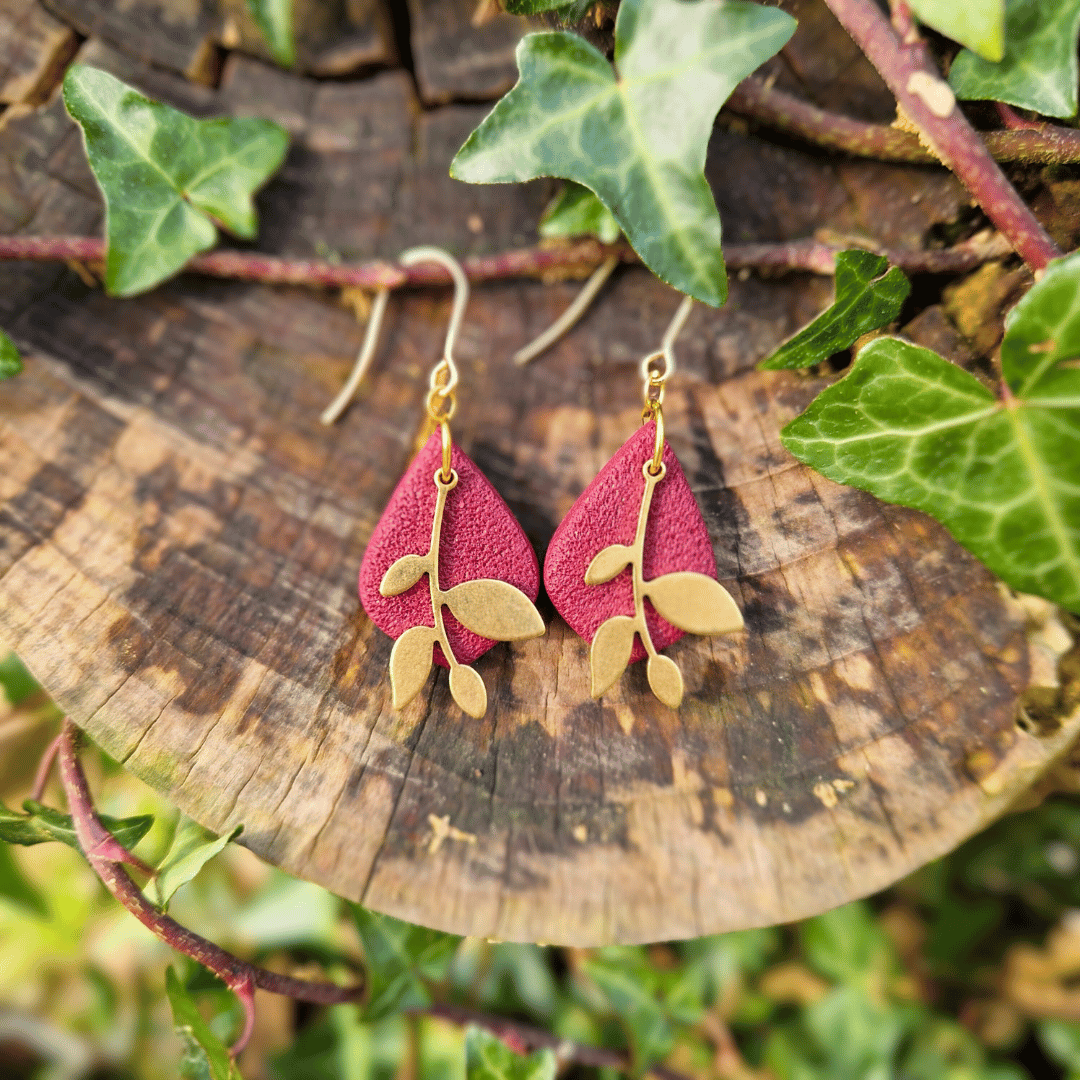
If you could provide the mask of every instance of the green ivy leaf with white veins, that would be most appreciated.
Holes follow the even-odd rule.
[[[890,269],[886,258],[861,250],[850,250],[837,254],[835,274],[835,298],[832,305],[759,364],[759,368],[769,370],[807,367],[820,362],[851,346],[862,335],[888,324],[898,316],[911,287],[904,273],[897,266]]]
[[[527,35],[518,46],[519,81],[468,139],[451,164],[451,176],[471,183],[510,183],[551,175],[572,180],[592,190],[609,209],[643,262],[663,280],[701,301],[719,307],[727,293],[719,214],[703,172],[714,116],[736,85],[788,42],[796,21],[782,11],[741,0],[622,0],[615,25],[615,70],[595,47],[573,34],[562,32]]]
[[[568,237],[584,235],[594,235],[603,243],[613,243],[620,237],[621,230],[617,221],[596,195],[581,185],[568,181],[544,211],[538,229],[539,234],[545,238]]]
[[[999,62],[1004,54],[1005,22],[1005,0],[964,0],[963,4],[955,0],[910,0],[910,7],[919,20],[989,61]]]
[[[1006,0],[1005,53],[1000,63],[988,61],[965,49],[957,56],[950,71],[949,82],[958,97],[965,100],[994,100],[1033,110],[1044,115],[1064,118],[1076,116],[1078,106],[1078,68],[1077,43],[1080,32],[1080,0]]]
[[[63,83],[65,106],[83,130],[88,160],[105,197],[107,242],[106,289],[114,295],[132,295],[145,291],[179,271],[192,256],[213,246],[218,239],[216,223],[237,236],[251,239],[257,231],[252,195],[280,166],[288,147],[288,134],[272,121],[254,118],[195,119],[164,104],[150,100],[106,72],[77,63],[69,68]]]
[[[974,377],[933,352],[896,338],[882,337],[866,346],[845,378],[823,391],[803,414],[782,429],[782,442],[796,458],[833,480],[867,490],[887,501],[923,510],[944,524],[957,540],[1013,588],[1048,598],[1071,610],[1080,611],[1080,483],[1075,464],[1080,458],[1080,395],[1046,377],[1037,386],[1038,396],[999,400]]]

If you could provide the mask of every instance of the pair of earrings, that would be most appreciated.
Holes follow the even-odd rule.
[[[452,441],[448,424],[455,412],[458,375],[452,352],[468,298],[468,282],[458,262],[439,248],[422,247],[403,253],[402,265],[435,260],[450,272],[456,290],[443,356],[431,371],[426,406],[434,431],[399,482],[369,542],[359,574],[359,598],[374,624],[396,640],[389,661],[394,708],[403,708],[422,689],[434,664],[449,668],[450,695],[464,712],[479,719],[487,709],[487,692],[482,678],[470,665],[498,641],[519,641],[543,635],[546,627],[534,604],[539,592],[540,573],[536,555],[513,514],[480,470]],[[729,593],[715,580],[715,563],[706,525],[676,457],[665,441],[662,407],[665,383],[674,371],[673,342],[689,313],[691,301],[685,298],[659,349],[642,360],[644,396],[643,424],[587,487],[555,531],[544,560],[544,585],[557,611],[580,636],[590,641],[591,693],[596,699],[612,688],[630,663],[648,657],[647,678],[654,695],[671,708],[681,704],[684,684],[678,666],[660,652],[687,632],[709,635],[741,630],[744,620]],[[327,423],[342,410],[372,356],[387,296],[378,294],[362,351],[348,386],[323,416]]]

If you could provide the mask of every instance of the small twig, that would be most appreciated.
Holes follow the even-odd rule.
[[[44,794],[52,768],[58,753],[62,736],[58,735],[49,745],[44,752],[37,768],[33,784],[31,799],[36,802],[42,802]]]
[[[356,286],[375,290],[451,283],[449,273],[440,265],[428,262],[405,268],[378,261],[359,264],[341,264],[312,260],[286,260],[236,252],[220,252],[190,260],[185,271],[270,283],[324,286]],[[637,254],[625,243],[607,245],[591,239],[573,243],[514,250],[490,256],[467,258],[461,261],[469,281],[476,282],[517,277],[543,277],[553,272],[594,269],[613,256],[623,263],[638,263]],[[732,244],[723,249],[729,270],[761,270],[777,273],[798,271],[829,275],[834,273],[835,255],[845,247],[806,239],[780,243]],[[1011,252],[1012,246],[1000,239],[974,239],[947,249],[888,249],[867,240],[861,243],[910,273],[963,273]],[[80,237],[0,237],[0,261],[64,261],[75,253],[90,259],[104,259],[105,241]]]
[[[547,329],[531,342],[513,354],[512,361],[516,366],[524,366],[545,351],[573,327],[584,314],[608,278],[620,262],[616,256],[609,256],[593,273],[573,301],[560,316]]]
[[[1062,253],[1001,170],[956,103],[955,96],[934,65],[921,41],[909,45],[901,41],[885,13],[871,0],[825,0],[829,8],[874,65],[898,101],[903,113],[915,124],[932,149],[959,178],[997,228],[1009,239],[1017,253],[1037,272]]]
[[[275,973],[248,963],[182,926],[152,905],[119,863],[133,859],[116,841],[101,822],[94,809],[85,775],[78,759],[79,729],[66,719],[59,740],[60,775],[79,843],[90,864],[110,893],[132,914],[158,937],[173,948],[197,961],[218,976],[240,999],[245,1015],[245,1026],[231,1052],[238,1055],[250,1036],[254,1019],[254,987],[295,999],[320,1004],[334,1004],[352,1000],[361,993],[362,987],[342,987],[329,983],[317,983]]]
[[[994,103],[1000,119],[1007,130],[1039,130],[1043,125],[1023,118],[1008,104],[1000,100]]]
[[[630,1055],[621,1051],[588,1045],[561,1038],[545,1030],[505,1017],[444,1003],[437,1003],[416,1012],[446,1020],[462,1026],[473,1024],[490,1032],[519,1052],[545,1048],[553,1050],[559,1062],[572,1062],[594,1068],[611,1068],[624,1072],[632,1071],[633,1065]],[[662,1065],[653,1065],[646,1071],[660,1080],[692,1080],[684,1074]]]
[[[923,146],[916,135],[896,127],[864,122],[822,109],[798,97],[768,86],[760,80],[751,77],[739,84],[724,106],[736,114],[787,132],[816,145],[861,157],[904,163],[938,163],[938,159]],[[1080,162],[1080,131],[1054,124],[1021,122],[1023,127],[1001,131],[981,132],[986,148],[996,161],[1047,164]]]

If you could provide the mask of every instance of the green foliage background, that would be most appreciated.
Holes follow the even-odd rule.
[[[1080,798],[1059,794],[1009,817],[889,891],[794,925],[649,946],[565,949],[458,938],[372,913],[266,866],[235,844],[216,844],[150,790],[92,747],[85,755],[101,809],[124,823],[126,839],[146,861],[172,867],[170,914],[239,954],[278,969],[350,982],[366,967],[370,989],[359,1003],[319,1009],[260,994],[253,1043],[234,1066],[224,1049],[239,1031],[240,1009],[233,995],[199,966],[173,953],[110,899],[75,848],[66,842],[0,847],[0,1021],[34,1024],[40,1057],[4,1061],[2,1076],[228,1080],[550,1080],[556,1074],[614,1080],[616,1070],[570,1067],[549,1049],[519,1055],[482,1029],[433,1016],[442,1006],[544,1030],[559,1038],[624,1052],[632,1075],[662,1064],[693,1080],[1009,1080],[1080,1077],[1080,1024],[1060,1018],[1062,1000],[1080,1005],[1072,980],[1080,961]],[[14,657],[0,660],[1,795],[6,806],[19,805],[39,753],[55,730],[57,713]],[[1075,771],[1058,773],[1077,791]]]

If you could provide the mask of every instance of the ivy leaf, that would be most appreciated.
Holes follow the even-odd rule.
[[[527,1055],[515,1053],[501,1040],[494,1035],[471,1024],[465,1036],[466,1080],[554,1080],[556,1072],[555,1054],[549,1049],[542,1049]]]
[[[636,1068],[642,1070],[668,1056],[674,1044],[675,1030],[658,995],[660,988],[660,974],[648,961],[640,947],[611,946],[599,949],[583,964],[583,970],[604,995],[613,1013],[623,1021],[629,1036]]]
[[[244,826],[238,825],[230,833],[217,836],[189,818],[181,817],[176,829],[169,849],[159,866],[151,887],[156,905],[164,910],[177,889],[192,880],[208,861],[217,855],[242,832]]]
[[[228,1050],[199,1011],[193,998],[182,985],[171,965],[166,971],[166,991],[172,1011],[176,1033],[184,1043],[184,1053],[179,1066],[181,1080],[241,1080],[239,1072]]]
[[[0,841],[27,846],[32,846],[44,842],[59,841],[81,852],[72,821],[71,816],[28,799],[23,805],[26,812],[21,814],[0,804]],[[105,815],[99,815],[101,822],[122,846],[129,850],[135,846],[151,828],[154,820],[151,815],[141,815],[123,819],[118,819]]]
[[[1080,312],[1077,308],[1077,299],[1080,294],[1080,252],[1050,263],[1041,279],[1007,315],[1005,337],[1002,343],[1001,358],[1003,373],[1012,391],[1020,396],[1052,394],[1074,397],[1074,407],[1080,407],[1080,371],[1075,367],[1062,367],[1063,362],[1080,357]]]
[[[567,181],[559,193],[546,208],[537,230],[542,237],[549,238],[594,235],[603,243],[614,243],[622,233],[619,224],[597,196],[581,185]]]
[[[726,300],[726,277],[720,245],[720,219],[703,170],[714,117],[737,83],[775,53],[792,35],[796,21],[782,11],[739,0],[714,3],[709,0],[622,0],[615,24],[615,68],[596,48],[573,34],[562,32],[528,35],[518,45],[519,80],[468,139],[451,164],[451,176],[471,183],[509,183],[551,175],[574,181],[593,191],[608,208],[645,264],[670,285],[716,307]]]
[[[1038,1042],[1049,1058],[1064,1068],[1070,1070],[1071,1076],[1080,1073],[1080,1023],[1054,1019],[1044,1019],[1038,1023],[1036,1029]]]
[[[558,15],[564,23],[575,22],[582,20],[597,0],[502,0],[504,9],[511,14],[523,16],[532,16],[548,12],[552,12]]]
[[[8,845],[0,842],[0,898],[6,898],[34,914],[47,918],[50,913],[50,908],[43,895],[25,876],[16,862]]]
[[[897,266],[886,271],[888,259],[862,250],[849,250],[837,254],[835,274],[835,299],[831,306],[759,364],[760,369],[770,370],[809,367],[851,346],[860,336],[887,324],[897,317],[910,291],[910,282]]]
[[[809,919],[800,925],[800,936],[804,955],[809,964],[825,977],[843,983],[864,984],[867,979],[877,977],[886,969],[893,966],[891,945],[864,902],[857,901]]]
[[[804,414],[784,427],[781,440],[794,456],[831,479],[868,490],[884,500],[924,510],[945,525],[956,539],[1010,585],[1080,612],[1080,486],[1076,481],[1075,464],[1080,458],[1080,397],[1072,369],[1059,369],[1060,382],[1045,375],[1035,386],[1040,397],[1015,397],[1007,406],[972,376],[931,351],[885,336],[865,346],[848,375],[819,395]]]
[[[1004,55],[1005,19],[1005,0],[965,0],[964,4],[952,0],[910,0],[910,7],[920,21],[971,50],[988,61],[999,62]]]
[[[297,57],[293,27],[293,0],[245,0],[246,5],[255,22],[270,48],[272,56],[278,64],[288,68],[295,66]]]
[[[256,118],[197,120],[164,104],[152,101],[106,72],[76,63],[69,68],[62,85],[67,110],[82,129],[88,158],[105,198],[107,244],[106,287],[113,295],[131,295],[145,291],[179,271],[192,256],[213,246],[218,236],[215,222],[239,237],[250,238],[256,234],[256,215],[251,196],[283,162],[289,137],[276,123]]]
[[[0,329],[0,381],[11,378],[23,371],[23,364],[18,349],[4,331]]]
[[[460,937],[421,927],[350,904],[365,956],[367,977],[365,1019],[373,1020],[411,1008],[423,1008],[433,1001],[427,982],[442,982],[447,976],[451,961],[461,941]]]
[[[997,64],[964,50],[955,58],[948,80],[958,97],[967,100],[994,100],[1033,110],[1044,115],[1063,118],[1075,116],[1078,108],[1078,70],[1077,43],[1080,32],[1080,0],[1006,0],[1004,58]]]
[[[10,652],[0,658],[0,686],[9,705],[13,707],[18,706],[42,690],[41,686],[14,652]]]

